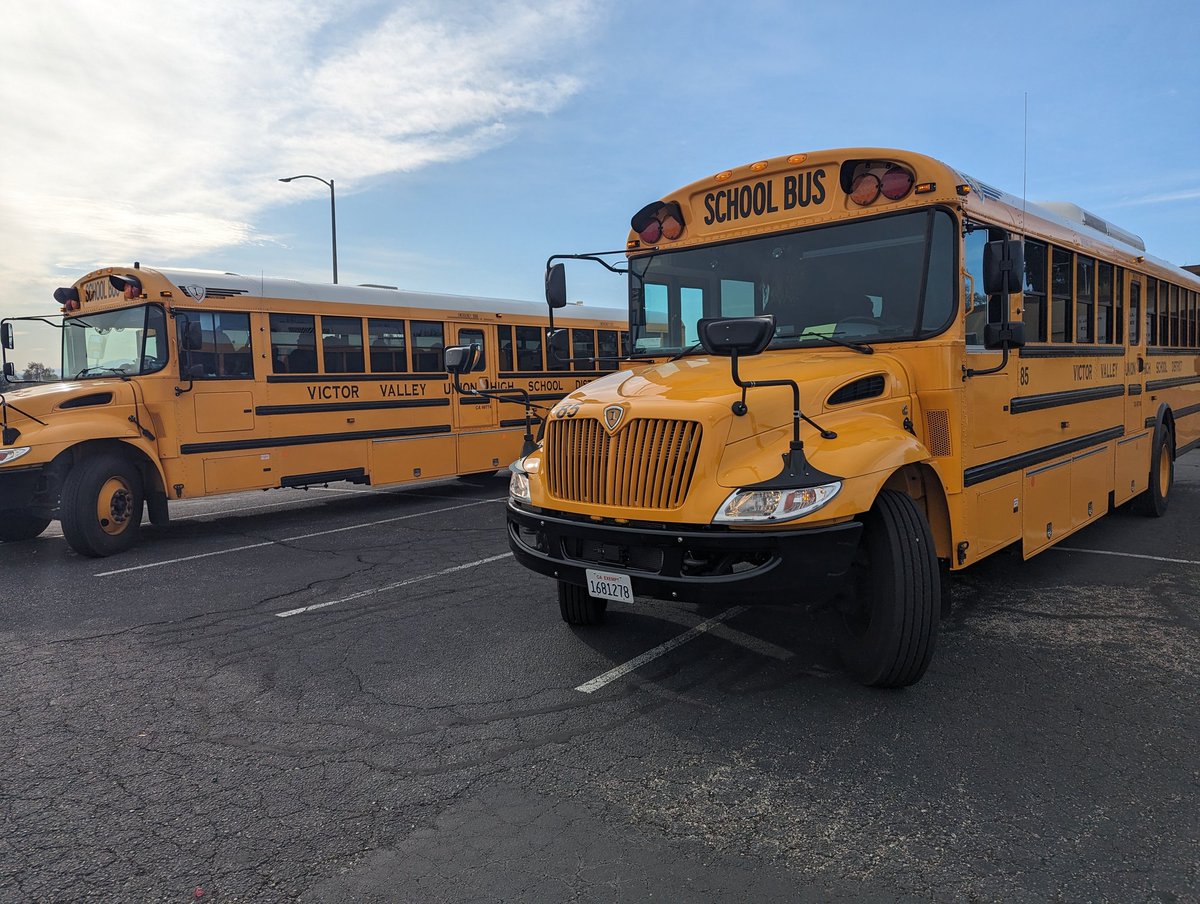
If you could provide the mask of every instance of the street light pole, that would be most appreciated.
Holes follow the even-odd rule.
[[[326,180],[320,177],[308,174],[279,179],[278,181],[287,183],[297,179],[313,179],[327,185],[330,191],[331,211],[332,261],[333,269],[333,283],[338,284],[336,229],[336,212],[334,180]]]

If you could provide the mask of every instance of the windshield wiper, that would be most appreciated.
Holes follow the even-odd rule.
[[[90,367],[85,367],[74,375],[73,380],[90,375],[91,372],[109,372],[127,381],[130,379],[129,374],[119,368],[109,367],[94,366]]]
[[[701,347],[702,343],[698,341],[683,349],[674,355],[670,357],[666,363],[669,363],[690,355]]]
[[[849,348],[860,353],[869,355],[874,353],[873,347],[866,343],[849,341],[842,339],[836,337],[836,334],[832,334],[804,331],[796,336],[797,339],[812,338],[825,339],[835,344]]]

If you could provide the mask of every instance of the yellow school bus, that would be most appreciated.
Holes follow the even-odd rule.
[[[918,681],[929,664],[943,607],[944,576],[1015,544],[1027,559],[1126,502],[1151,515],[1163,515],[1170,497],[1174,458],[1200,443],[1198,276],[1148,255],[1141,239],[1071,204],[1030,204],[927,156],[891,149],[849,148],[766,159],[702,179],[638,210],[627,243],[632,363],[576,391],[554,407],[541,448],[514,464],[508,517],[511,548],[524,566],[557,579],[561,615],[569,624],[599,624],[609,603],[643,595],[667,600],[826,605],[835,615],[843,658],[854,675],[867,685],[899,687]],[[547,272],[547,299],[553,307],[564,299],[561,263]]]
[[[337,481],[377,485],[496,471],[519,456],[526,424],[522,412],[497,400],[454,395],[442,363],[446,344],[475,343],[484,351],[468,381],[479,386],[528,394],[534,401],[552,402],[617,365],[625,311],[569,305],[564,323],[576,354],[567,366],[546,354],[547,309],[540,303],[254,278],[212,271],[151,269],[137,265],[100,269],[55,292],[59,318],[9,318],[1,326],[6,355],[33,326],[61,334],[63,381],[8,390],[0,397],[0,541],[35,538],[56,516],[71,547],[88,556],[104,556],[128,547],[137,536],[145,507],[155,525],[168,521],[168,501],[254,489],[309,486]]]

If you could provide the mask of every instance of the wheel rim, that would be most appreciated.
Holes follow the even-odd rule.
[[[1169,490],[1171,466],[1171,461],[1168,449],[1164,446],[1160,451],[1158,473],[1159,493],[1160,497],[1165,498]]]
[[[127,529],[131,518],[134,500],[131,487],[128,481],[118,476],[112,476],[104,483],[97,498],[97,520],[102,530],[109,535],[119,535]]]

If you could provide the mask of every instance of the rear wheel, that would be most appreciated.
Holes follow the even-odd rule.
[[[33,539],[40,535],[48,525],[51,519],[32,514],[27,510],[0,510],[0,542],[15,542]]]
[[[60,507],[64,536],[75,551],[85,556],[102,557],[122,551],[132,545],[139,533],[144,503],[143,481],[137,467],[126,457],[109,452],[81,462],[69,472],[63,486]]]
[[[910,685],[921,679],[932,657],[941,605],[941,578],[931,532],[922,512],[909,495],[884,489],[865,518],[863,536],[852,567],[853,595],[841,611],[839,650],[848,668],[860,682],[868,686],[896,688]]]
[[[603,624],[608,601],[591,597],[583,587],[558,580],[558,597],[562,619],[569,624],[582,626]]]
[[[1172,432],[1165,427],[1158,431],[1152,452],[1147,490],[1133,499],[1133,510],[1139,514],[1149,517],[1162,517],[1167,511],[1170,492],[1173,485],[1174,455],[1174,442]]]

